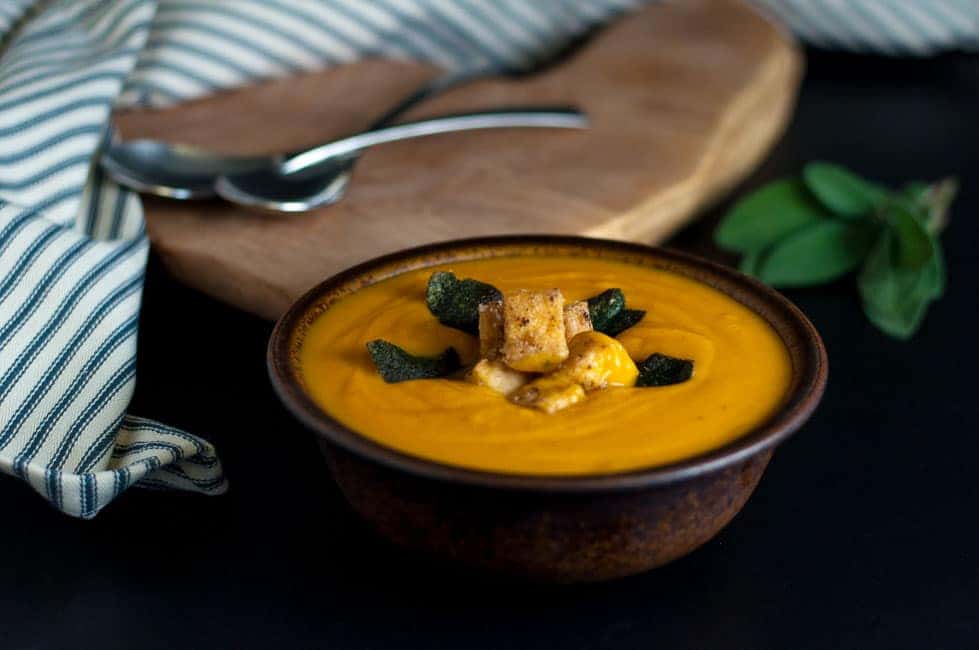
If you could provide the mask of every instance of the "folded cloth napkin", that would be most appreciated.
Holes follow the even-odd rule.
[[[0,55],[0,378],[0,471],[18,476],[65,513],[90,518],[132,483],[218,493],[227,489],[220,465],[210,444],[174,428],[124,414],[134,386],[137,322],[148,246],[138,197],[107,181],[91,163],[105,130],[111,106],[146,42],[155,7],[147,2],[58,2],[34,8],[22,0],[12,8],[8,0],[0,10],[0,32],[6,31]]]
[[[419,59],[454,68],[472,65],[527,66],[590,27],[639,4],[640,0],[237,0],[0,0],[0,471],[21,478],[64,513],[89,519],[132,484],[219,494],[227,485],[211,444],[177,429],[125,414],[134,387],[136,332],[147,246],[139,198],[105,178],[93,162],[108,131],[112,106],[166,105],[264,78],[292,74],[369,56]],[[974,0],[754,0],[808,39],[823,45],[897,53],[925,53],[950,47],[976,47],[977,21]]]

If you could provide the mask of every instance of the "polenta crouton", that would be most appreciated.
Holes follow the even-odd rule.
[[[501,361],[495,360],[481,359],[466,375],[466,379],[474,384],[487,387],[497,392],[508,395],[528,382],[530,377],[525,373],[512,369]]]
[[[492,301],[478,305],[479,322],[480,356],[485,359],[494,360],[501,357],[504,337],[503,332],[503,301]]]
[[[615,339],[596,331],[580,333],[570,342],[568,358],[550,375],[554,380],[581,384],[586,391],[600,389],[609,386],[634,386],[639,371],[622,344]]]
[[[527,384],[518,389],[511,397],[513,402],[521,405],[533,407],[551,414],[575,404],[585,399],[585,390],[580,384],[555,381],[549,377],[543,377]]]
[[[503,319],[504,339],[502,351],[503,359],[512,369],[528,372],[548,372],[558,366],[569,354],[565,334],[563,309],[564,305],[563,295],[558,288],[544,291],[521,290],[505,293],[503,303]]]
[[[549,374],[534,380],[518,388],[511,396],[511,400],[518,404],[533,407],[552,414],[584,399],[587,391],[601,389],[611,386],[633,386],[639,373],[624,347],[615,339],[596,331],[586,331],[575,336],[570,345],[568,358]]]
[[[564,311],[565,338],[568,343],[579,333],[593,330],[592,324],[587,301],[579,301],[565,306]]]

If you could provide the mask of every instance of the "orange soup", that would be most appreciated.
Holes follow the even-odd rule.
[[[310,326],[300,350],[300,369],[307,392],[328,414],[360,434],[405,453],[451,465],[482,470],[531,475],[589,475],[625,471],[671,463],[706,452],[742,436],[772,415],[784,398],[790,382],[791,362],[781,339],[761,317],[728,296],[699,282],[662,270],[602,259],[518,256],[465,262],[408,272],[363,289],[338,301]],[[636,362],[656,353],[694,361],[694,375],[684,383],[658,387],[612,387],[590,394],[587,400],[554,414],[519,406],[497,392],[456,379],[427,379],[388,384],[379,376],[365,347],[368,340],[385,339],[416,355],[436,355],[452,345],[466,364],[476,362],[480,346],[477,337],[439,324],[426,306],[426,284],[435,270],[447,270],[494,285],[501,290],[560,288],[569,302],[587,298],[614,286],[622,289],[631,308],[647,310],[645,318],[616,337]]]

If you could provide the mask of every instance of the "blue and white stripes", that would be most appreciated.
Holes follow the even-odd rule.
[[[132,484],[218,494],[226,489],[221,467],[209,443],[179,430],[126,414],[134,384],[138,317],[147,247],[139,198],[106,179],[93,164],[114,106],[165,105],[266,78],[283,76],[371,56],[426,60],[452,69],[467,66],[528,66],[594,25],[640,4],[641,0],[165,0],[0,0],[0,471],[23,479],[64,513],[89,518]],[[979,47],[979,11],[975,0],[751,0],[781,18],[805,39],[822,46],[893,53],[925,54],[943,49]]]
[[[23,207],[43,206],[47,217],[59,223],[72,223],[88,176],[92,158],[102,136],[111,107],[146,40],[154,8],[147,2],[114,3],[111,12],[99,6],[106,4],[90,0],[82,0],[63,4],[71,8],[56,12],[53,7],[29,20],[7,40],[0,64],[0,200]]]
[[[371,56],[423,60],[456,69],[465,66],[526,67],[596,24],[651,0],[376,0],[160,0],[150,37],[120,100],[122,106],[138,104],[161,106],[268,77],[277,77]],[[748,0],[785,23],[803,40],[822,47],[898,55],[924,55],[948,49],[979,49],[979,0]]]
[[[121,104],[164,105],[267,77],[279,77],[372,56],[379,57],[424,60],[455,69],[465,66],[523,67],[596,24],[639,4],[642,0],[439,0],[310,0],[163,0],[159,4],[151,35],[121,98]]]
[[[139,482],[219,494],[226,488],[221,468],[209,444],[178,430],[125,415],[134,385],[138,313],[148,246],[138,197],[106,180],[91,163],[106,131],[110,110],[147,39],[156,6],[144,0],[109,2],[77,1],[51,3],[23,19],[32,8],[26,3],[0,5],[7,32],[0,44],[0,297],[0,471],[20,477],[65,513],[89,518],[131,484]]]
[[[953,49],[979,50],[979,0],[750,0],[783,21],[800,39],[823,48],[906,56],[922,56]]]
[[[170,427],[125,415],[134,383],[137,322],[147,248],[139,199],[106,179],[92,162],[108,130],[110,108],[133,103],[166,104],[232,87],[257,79],[292,74],[371,55],[431,60],[452,67],[490,62],[521,66],[601,20],[634,4],[636,0],[606,0],[583,7],[571,2],[501,2],[305,0],[39,0],[15,4],[0,0],[3,31],[0,43],[0,361],[0,471],[18,476],[67,514],[89,518],[131,484],[221,493],[226,487],[219,463],[208,443]]]

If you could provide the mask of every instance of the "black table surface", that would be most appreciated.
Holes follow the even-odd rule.
[[[958,174],[963,184],[945,236],[951,286],[911,343],[890,340],[871,327],[862,314],[851,278],[823,288],[787,292],[817,325],[828,347],[832,371],[825,400],[811,422],[779,450],[748,506],[718,537],[686,558],[647,574],[604,584],[554,588],[494,584],[459,576],[375,540],[347,510],[325,469],[313,439],[284,412],[265,379],[264,352],[271,326],[176,284],[153,259],[148,272],[140,334],[139,375],[132,412],[184,427],[217,443],[232,489],[221,498],[131,490],[90,522],[59,515],[17,480],[0,479],[0,648],[119,648],[619,648],[979,648],[979,416],[976,278],[979,267],[979,94],[979,56],[955,55],[926,60],[898,60],[816,52],[811,54],[797,113],[786,135],[766,162],[733,196],[816,159],[835,160],[888,184]],[[723,259],[709,242],[723,203],[670,244]]]

